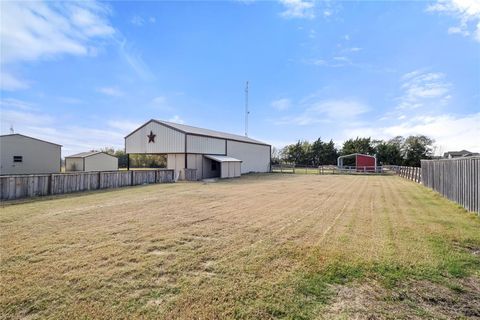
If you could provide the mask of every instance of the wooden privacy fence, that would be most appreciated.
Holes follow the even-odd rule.
[[[438,192],[447,198],[458,203],[468,210],[475,212],[480,213],[480,191],[479,187],[480,175],[480,157],[470,157],[466,158],[433,160],[421,160],[422,180],[422,184]]]
[[[418,183],[421,183],[422,175],[421,167],[396,166],[390,166],[390,170],[394,171],[401,177],[414,181]]]
[[[0,176],[0,200],[10,200],[38,196],[53,195],[92,190],[101,189],[115,188],[145,184],[174,182],[174,170],[162,169],[160,170],[110,171],[94,172],[85,172],[31,175],[18,175]]]

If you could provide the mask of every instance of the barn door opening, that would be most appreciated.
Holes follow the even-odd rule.
[[[203,178],[219,178],[221,175],[221,163],[212,159],[209,159],[204,157],[203,176]]]

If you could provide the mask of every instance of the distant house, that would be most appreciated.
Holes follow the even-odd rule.
[[[61,164],[61,145],[31,137],[20,134],[9,134],[5,135],[0,135],[0,175],[15,174],[33,174],[56,173],[60,172]]]
[[[92,151],[94,152],[84,152],[72,155],[65,157],[65,171],[69,172],[74,171],[109,171],[118,170],[118,158],[114,156],[108,154],[104,152]]]
[[[480,153],[474,153],[467,150],[463,150],[459,151],[453,151],[445,152],[443,157],[447,159],[458,158],[462,157],[479,156],[480,154]]]

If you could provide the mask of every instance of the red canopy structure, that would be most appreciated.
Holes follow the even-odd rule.
[[[337,162],[337,166],[340,168],[344,168],[343,161],[346,158],[355,158],[355,166],[354,166],[357,172],[376,172],[377,166],[377,164],[376,157],[374,156],[363,154],[355,153],[353,154],[345,155],[338,157]]]

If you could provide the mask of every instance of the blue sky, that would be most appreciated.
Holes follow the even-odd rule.
[[[479,0],[416,2],[375,1],[321,2],[291,0],[287,1],[175,2],[1,2],[1,133],[9,133],[11,125],[18,132],[63,144],[63,155],[108,146],[123,148],[123,137],[139,125],[152,118],[168,120],[240,134],[244,133],[244,81],[250,81],[250,136],[280,147],[300,139],[333,139],[339,146],[346,138],[362,136],[385,139],[398,135],[425,134],[435,139],[438,153],[456,149],[480,150],[480,9]]]

